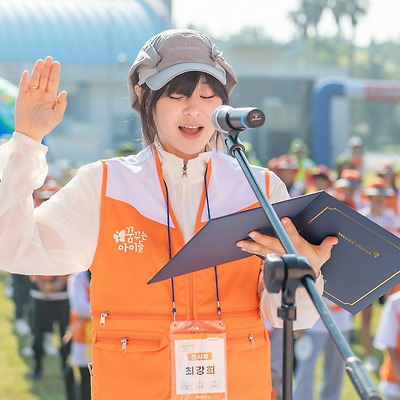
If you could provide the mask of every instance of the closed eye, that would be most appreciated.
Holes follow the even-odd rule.
[[[168,96],[172,99],[176,100],[180,100],[186,96],[180,95],[174,95],[176,94]]]

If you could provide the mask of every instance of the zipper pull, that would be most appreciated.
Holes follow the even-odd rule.
[[[108,315],[110,315],[106,312],[103,312],[101,313],[100,322],[100,327],[104,327],[105,325],[105,320]]]
[[[187,165],[184,165],[183,168],[182,178],[187,178]]]
[[[121,339],[122,347],[121,351],[122,353],[126,353],[127,347],[127,339],[128,338],[124,337],[122,338]]]
[[[248,337],[251,343],[251,346],[254,351],[255,347],[254,338],[252,334],[248,334],[250,335]]]

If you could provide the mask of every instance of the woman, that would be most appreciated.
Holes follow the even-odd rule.
[[[275,324],[279,323],[275,312],[281,298],[265,291],[259,257],[249,257],[212,270],[208,269],[151,285],[145,284],[193,235],[208,219],[256,206],[257,201],[236,161],[224,154],[210,118],[214,108],[229,102],[229,96],[236,83],[235,73],[210,40],[198,32],[190,30],[169,30],[154,36],[142,48],[129,72],[128,81],[131,106],[141,114],[145,148],[137,155],[97,162],[81,168],[76,177],[45,204],[34,211],[30,206],[29,197],[33,188],[40,186],[46,174],[45,149],[40,142],[62,119],[66,106],[66,92],[57,95],[60,65],[49,57],[36,63],[31,75],[26,71],[22,74],[15,112],[16,132],[11,140],[1,148],[1,167],[4,171],[0,201],[0,264],[4,269],[24,273],[69,273],[90,268],[92,275],[90,296],[92,311],[92,399],[170,399],[207,393],[212,398],[249,399],[269,399],[271,394],[269,344],[259,308]],[[291,221],[286,218],[282,221],[300,255],[307,256],[316,274],[318,287],[322,291],[320,268],[329,257],[337,238],[327,238],[318,246],[311,245],[299,236]],[[242,241],[237,244],[245,251],[264,256],[269,253],[284,254],[278,239],[251,232],[252,242]],[[288,198],[284,184],[272,173],[254,166],[254,173],[272,202]],[[191,335],[190,327],[198,328],[204,336],[200,343],[218,344],[216,349],[191,353],[191,365],[178,365],[181,350],[186,350],[196,342],[186,342],[179,336],[182,332]],[[312,325],[317,317],[313,305],[303,290],[298,292],[298,329]],[[215,365],[204,358],[214,354]]]

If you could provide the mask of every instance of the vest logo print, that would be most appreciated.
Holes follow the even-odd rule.
[[[146,241],[148,236],[144,231],[136,230],[131,226],[126,228],[119,231],[116,231],[113,235],[115,242],[118,246],[118,250],[126,252],[129,251],[133,251],[137,253],[143,253],[145,244],[144,242]]]

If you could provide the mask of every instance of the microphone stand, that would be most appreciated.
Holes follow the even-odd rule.
[[[283,367],[282,400],[292,400],[293,343],[293,322],[296,318],[295,291],[299,285],[303,284],[328,330],[336,346],[345,362],[345,368],[361,400],[383,400],[374,383],[359,358],[355,356],[346,340],[336,324],[329,309],[323,301],[314,284],[315,275],[306,258],[299,256],[292,242],[286,232],[280,220],[268,199],[256,180],[244,152],[244,146],[237,137],[242,130],[232,130],[227,133],[226,142],[230,155],[236,158],[257,198],[264,212],[271,224],[286,253],[281,258],[273,254],[265,257],[264,280],[268,291],[275,293],[282,292],[282,301],[277,314],[283,319]]]

